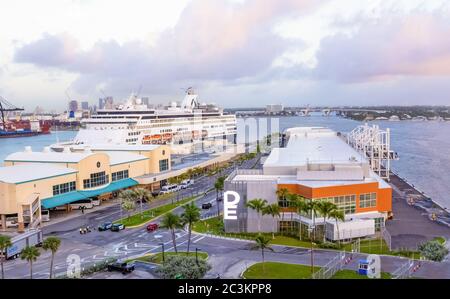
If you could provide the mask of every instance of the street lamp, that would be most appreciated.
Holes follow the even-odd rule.
[[[162,259],[164,265],[165,262],[165,254],[164,247],[164,243],[162,243],[158,244],[162,246]]]
[[[313,246],[312,233],[315,228],[314,224],[313,226],[308,226],[308,231],[311,244],[311,275],[313,278],[314,268],[314,253]]]
[[[195,251],[196,253],[196,262],[197,266],[199,266],[198,259],[198,251],[202,249],[196,247]]]

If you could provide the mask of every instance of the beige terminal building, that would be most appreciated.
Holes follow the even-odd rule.
[[[51,209],[64,206],[68,208],[68,204],[81,200],[92,198],[103,200],[111,198],[116,192],[140,184],[135,178],[169,172],[171,167],[171,159],[170,148],[165,145],[96,145],[88,148],[72,148],[72,151],[68,149],[61,153],[53,152],[47,147],[41,152],[33,152],[30,147],[26,147],[24,151],[11,154],[4,159],[4,167],[0,167],[0,223],[3,230],[7,227],[7,219],[17,219],[18,230],[22,231],[28,228],[35,228],[41,224],[41,209]],[[159,189],[160,182],[147,183],[145,187],[151,190]]]

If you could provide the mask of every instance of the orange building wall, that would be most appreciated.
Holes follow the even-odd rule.
[[[279,184],[278,189],[284,188],[288,189],[290,193],[298,194],[306,198],[311,199],[311,198],[316,199],[327,197],[343,196],[348,195],[356,195],[356,213],[377,211],[378,212],[392,212],[392,189],[379,189],[377,181],[372,183],[357,184],[351,185],[346,185],[325,187],[313,188],[297,184]],[[361,208],[359,206],[359,194],[377,193],[377,207]]]

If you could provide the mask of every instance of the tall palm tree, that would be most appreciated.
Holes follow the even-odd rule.
[[[0,256],[1,274],[1,278],[4,279],[4,264],[3,266],[4,261],[6,258],[6,249],[12,245],[11,238],[11,237],[3,235],[0,235],[0,252],[1,258]]]
[[[296,204],[301,197],[301,196],[297,194],[293,194],[289,193],[286,197],[287,199],[286,201],[287,205],[289,208],[296,207]],[[290,220],[291,225],[290,226],[291,232],[292,234],[293,228],[293,214],[291,210],[290,215],[291,215]]]
[[[55,255],[59,248],[61,243],[61,240],[58,238],[53,236],[49,236],[51,237],[46,238],[43,243],[43,249],[47,251],[48,250],[52,251],[51,252],[50,274],[49,276],[50,280],[53,276],[53,269],[54,259]]]
[[[26,246],[22,251],[20,255],[22,260],[26,260],[29,262],[30,266],[30,279],[32,279],[33,269],[33,262],[36,261],[40,254],[39,250],[35,246],[29,247],[31,246]]]
[[[143,214],[143,201],[148,201],[152,198],[151,194],[147,189],[143,188],[136,188],[132,190],[133,193],[135,198],[138,199],[139,199],[140,205],[140,209],[141,217],[143,217],[142,212]]]
[[[256,244],[251,247],[252,250],[261,250],[263,267],[263,272],[265,272],[265,259],[264,252],[266,249],[271,251],[275,251],[270,247],[269,242],[270,244],[270,239],[262,235],[259,235],[255,238]]]
[[[302,240],[302,214],[304,213],[308,213],[308,204],[304,197],[300,196],[298,196],[294,204],[294,206],[295,206],[300,219],[299,228],[299,240]]]
[[[278,204],[276,203],[272,204],[271,204],[265,207],[263,211],[263,215],[271,215],[273,219],[272,236],[273,239],[275,239],[275,236],[274,236],[276,228],[275,229],[276,223],[275,218],[280,216],[280,210],[281,210]]]
[[[261,230],[261,218],[263,209],[265,208],[267,204],[267,200],[263,199],[256,198],[251,200],[246,203],[246,206],[256,211],[257,212],[258,220],[258,231],[260,234]]]
[[[127,218],[130,218],[130,212],[134,210],[135,208],[135,202],[136,201],[127,199],[122,202],[121,207],[122,208],[127,212]]]
[[[175,231],[175,229],[180,228],[182,227],[182,223],[180,217],[177,215],[170,212],[164,215],[161,222],[161,227],[164,228],[170,229],[172,237],[173,244],[175,252],[176,254],[177,252]]]
[[[327,227],[326,222],[327,218],[329,218],[331,213],[338,208],[337,207],[334,203],[333,203],[329,201],[319,201],[317,207],[318,212],[322,215],[324,219],[324,223],[325,229],[323,236],[323,242],[327,241],[326,240]]]
[[[184,206],[183,205],[184,211],[181,215],[181,220],[184,225],[188,224],[188,237],[187,254],[189,254],[190,248],[191,238],[192,228],[192,224],[200,220],[200,214],[201,216],[200,210],[193,202],[192,203]]]
[[[312,218],[313,224],[313,229],[312,236],[309,237],[315,241],[316,238],[315,237],[316,232],[315,219],[317,215],[318,209],[319,201],[311,199],[310,200],[307,205],[307,210],[310,214]]]
[[[338,209],[334,209],[328,216],[334,219],[335,219],[336,223],[337,230],[338,236],[338,244],[340,248],[340,235],[339,230],[338,221],[345,221],[345,215],[343,211]]]
[[[217,211],[217,215],[220,216],[220,212],[219,197],[219,192],[223,191],[224,187],[224,185],[225,177],[219,177],[214,184],[214,187],[216,191],[216,197]]]
[[[285,205],[289,191],[287,188],[281,188],[277,190],[276,193],[277,196],[279,201],[280,202],[282,207],[285,207]]]

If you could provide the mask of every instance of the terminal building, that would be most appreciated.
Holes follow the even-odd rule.
[[[171,163],[170,147],[163,145],[139,145],[135,146],[123,145],[96,145],[88,148],[79,148],[74,151],[53,152],[47,147],[41,152],[33,152],[30,147],[26,147],[24,151],[11,154],[4,159],[4,167],[0,167],[0,223],[2,228],[7,228],[7,218],[17,219],[18,230],[22,231],[27,228],[35,228],[40,225],[42,210],[46,209],[65,208],[70,209],[69,203],[87,199],[105,200],[114,197],[118,191],[140,184],[135,178],[146,175],[170,171]],[[155,182],[144,186],[152,190],[159,187],[160,182]]]
[[[236,191],[240,197],[236,212],[237,220],[224,220],[225,232],[255,232],[259,230],[265,232],[273,232],[275,219],[277,231],[299,231],[299,226],[305,231],[313,225],[325,233],[328,240],[349,239],[374,235],[376,231],[381,229],[392,212],[392,187],[373,171],[369,162],[362,153],[358,152],[351,146],[337,133],[329,129],[320,127],[301,127],[285,130],[286,147],[274,148],[263,164],[262,169],[237,169],[225,181],[224,191]],[[308,200],[324,200],[334,202],[345,214],[345,221],[337,223],[334,219],[325,219],[319,215],[313,221],[311,215],[298,215],[295,208],[290,207],[279,201],[276,191],[283,188],[287,189],[290,193],[299,195]],[[246,203],[255,198],[266,199],[268,204],[279,203],[281,210],[281,216],[274,219],[271,215],[260,216],[257,212],[247,207]]]

